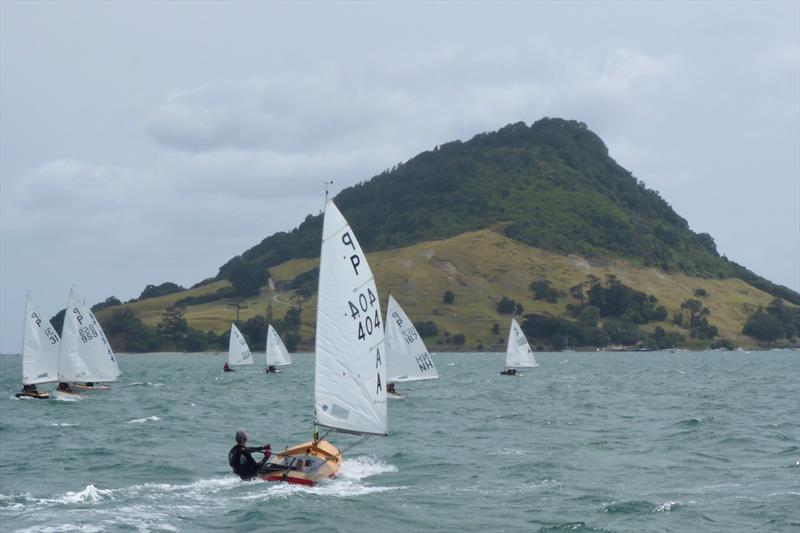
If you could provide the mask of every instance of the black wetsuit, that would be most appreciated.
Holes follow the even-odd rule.
[[[233,470],[241,479],[246,480],[254,478],[258,473],[260,467],[265,461],[268,455],[259,463],[252,458],[251,452],[261,452],[263,448],[253,448],[242,446],[237,443],[229,452],[228,457],[229,463]]]

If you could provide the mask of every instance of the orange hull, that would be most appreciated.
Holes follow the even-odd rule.
[[[335,476],[338,472],[342,460],[339,450],[330,443],[324,440],[315,442],[311,441],[294,446],[274,455],[262,469],[260,475],[263,480],[270,481],[284,482],[309,486],[315,485],[321,481]]]

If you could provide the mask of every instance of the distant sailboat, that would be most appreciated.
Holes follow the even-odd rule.
[[[93,313],[76,295],[71,288],[65,314],[60,346],[58,377],[59,382],[58,394],[65,396],[77,396],[66,383],[72,382],[80,388],[110,389],[107,385],[93,387],[96,382],[115,382],[120,374],[116,358],[100,325]]]
[[[281,372],[274,367],[281,366],[287,366],[292,364],[292,360],[290,355],[279,335],[270,323],[268,330],[266,344],[266,372],[270,373]]]
[[[385,324],[387,392],[389,396],[400,397],[394,390],[394,383],[439,379],[438,373],[423,341],[413,324],[393,296],[389,294]]]
[[[517,368],[530,368],[538,366],[536,362],[534,354],[525,336],[516,320],[512,318],[509,334],[505,364],[506,369],[500,374],[509,375],[517,375]]]
[[[254,363],[251,352],[245,338],[238,329],[235,324],[232,324],[230,333],[228,357],[225,367],[225,371],[230,370],[228,365],[250,365]]]
[[[320,262],[316,330],[315,395],[315,425],[341,432],[363,435],[388,435],[385,385],[386,381],[384,339],[378,295],[374,279],[364,254],[350,226],[332,201],[327,199],[324,213]],[[337,474],[342,460],[341,452],[330,442],[320,439],[315,429],[312,440],[287,449],[275,455],[262,469],[262,479],[310,485]]]
[[[49,399],[49,393],[37,390],[36,385],[47,383],[56,382],[58,378],[59,346],[60,339],[57,333],[48,320],[43,317],[28,295],[26,299],[26,305],[25,322],[23,335],[22,368],[23,391],[16,394],[17,398],[26,397],[40,399]]]

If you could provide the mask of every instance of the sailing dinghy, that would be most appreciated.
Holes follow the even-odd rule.
[[[245,338],[234,323],[231,328],[229,343],[228,360],[223,370],[230,371],[229,365],[249,365],[253,364],[253,360],[251,352]]]
[[[58,379],[59,385],[56,395],[67,399],[80,397],[65,385],[69,382],[77,383],[115,382],[120,374],[116,358],[106,337],[99,323],[90,308],[83,303],[71,288],[65,314],[59,353]],[[82,388],[95,388],[84,385]],[[106,391],[109,386],[102,386]]]
[[[266,363],[265,371],[268,373],[277,373],[282,372],[275,367],[282,366],[287,366],[292,364],[292,359],[286,347],[275,329],[270,323],[268,330],[266,344]]]
[[[48,320],[43,317],[28,295],[26,299],[26,305],[25,322],[23,336],[22,365],[23,391],[14,395],[18,398],[48,399],[50,396],[48,392],[36,390],[36,385],[55,382],[58,378],[59,347],[60,339],[57,333]]]
[[[261,476],[263,480],[312,485],[336,475],[342,462],[342,454],[336,446],[319,437],[317,430],[319,426],[335,431],[367,436],[388,434],[385,384],[386,382],[384,340],[379,300],[374,278],[365,256],[351,228],[331,199],[326,199],[323,223],[319,276],[316,329],[315,394],[315,429],[312,440],[292,447],[276,454],[262,467]]]
[[[423,341],[413,324],[394,297],[390,294],[388,299],[385,326],[387,395],[390,398],[402,398],[402,396],[394,391],[394,384],[402,382],[412,382],[438,379],[438,373]]]
[[[517,368],[530,368],[538,366],[535,359],[534,354],[525,336],[516,320],[512,318],[508,339],[507,350],[505,362],[506,369],[500,373],[503,375],[518,375]]]

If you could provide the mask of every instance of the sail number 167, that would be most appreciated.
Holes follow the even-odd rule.
[[[381,327],[380,314],[378,306],[376,304],[377,298],[371,288],[367,288],[366,294],[362,292],[358,296],[355,302],[348,300],[349,308],[349,313],[352,318],[358,322],[358,338],[364,340],[368,335],[372,335],[374,331]]]

